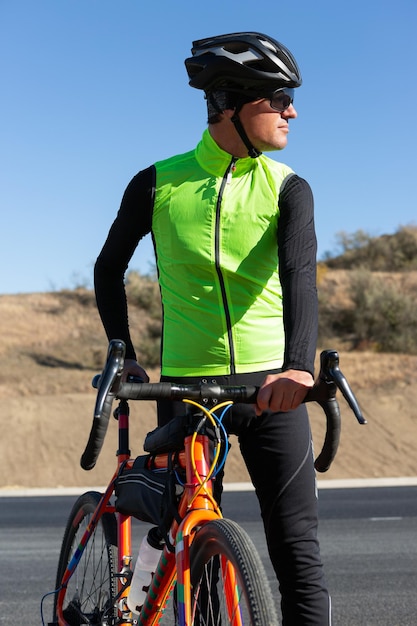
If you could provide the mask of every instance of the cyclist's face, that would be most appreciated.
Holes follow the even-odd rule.
[[[297,117],[297,113],[292,103],[284,112],[279,112],[271,108],[269,100],[263,99],[245,104],[240,111],[239,116],[246,132],[252,144],[259,150],[263,152],[274,150],[281,150],[287,145],[289,128],[288,124],[289,120]]]

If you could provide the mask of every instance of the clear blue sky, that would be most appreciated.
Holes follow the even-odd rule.
[[[300,117],[292,122],[288,148],[272,157],[285,162],[311,182],[315,197],[319,257],[336,249],[338,231],[353,233],[361,228],[373,236],[395,232],[399,226],[417,223],[417,125],[416,121],[417,95],[417,3],[413,0],[315,0],[239,2],[185,0],[150,2],[131,0],[0,0],[1,133],[0,150],[0,205],[1,209],[0,272],[0,293],[39,292],[92,283],[92,269],[120,203],[125,186],[137,171],[164,157],[191,149],[198,141],[207,121],[202,93],[189,87],[183,63],[194,39],[237,30],[258,30],[279,39],[294,52],[305,82],[296,93],[295,105]],[[145,241],[135,254],[130,268],[146,273],[152,261],[150,241]]]

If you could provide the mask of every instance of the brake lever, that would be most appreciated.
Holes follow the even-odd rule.
[[[109,344],[108,353],[105,367],[97,382],[96,376],[93,383],[96,382],[98,390],[94,412],[94,418],[99,419],[102,414],[105,402],[109,393],[115,395],[119,387],[124,364],[125,348],[125,343],[120,340],[111,340]]]
[[[356,398],[347,380],[339,368],[339,356],[337,351],[333,350],[326,350],[321,353],[322,365],[321,370],[326,383],[334,383],[340,391],[360,424],[366,424],[367,422],[362,413]]]

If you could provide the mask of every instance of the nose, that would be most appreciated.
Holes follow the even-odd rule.
[[[281,116],[285,119],[295,119],[298,115],[296,110],[293,104],[291,104],[286,110],[281,113]]]

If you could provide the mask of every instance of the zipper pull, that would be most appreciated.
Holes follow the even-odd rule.
[[[233,171],[234,173],[236,169],[235,161],[233,160],[230,166],[227,174],[226,183],[227,185],[231,183]]]

